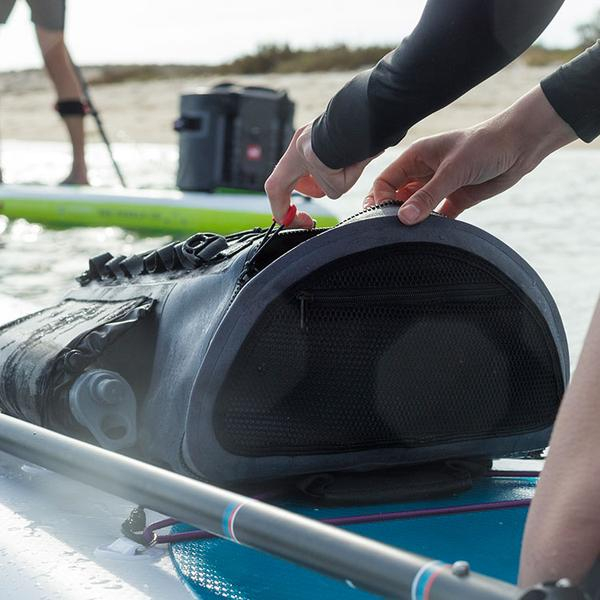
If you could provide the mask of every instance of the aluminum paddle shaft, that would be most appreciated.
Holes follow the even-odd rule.
[[[523,592],[507,583],[470,573],[466,564],[445,565],[269,505],[147,464],[94,446],[5,415],[0,415],[0,450],[64,475],[173,517],[214,534],[297,563],[381,596],[408,599],[449,600],[513,600],[521,597]]]

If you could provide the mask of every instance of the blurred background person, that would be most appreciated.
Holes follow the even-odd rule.
[[[56,90],[57,98],[55,108],[64,121],[72,146],[72,167],[70,172],[61,184],[88,185],[87,170],[85,158],[85,139],[83,119],[87,111],[87,106],[83,99],[83,92],[75,69],[64,41],[64,32],[66,0],[26,0],[31,10],[31,19],[35,26],[38,41],[47,72]],[[17,0],[0,0],[0,24],[5,24]]]

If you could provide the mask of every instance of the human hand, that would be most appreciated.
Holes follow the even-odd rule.
[[[399,218],[404,224],[411,225],[421,222],[437,207],[440,214],[453,219],[468,208],[511,187],[532,170],[551,152],[577,138],[576,134],[556,113],[538,86],[504,112],[470,129],[454,131],[422,139],[414,143],[396,160],[378,176],[364,202],[365,207],[376,205],[389,200],[399,200],[404,202],[399,211]]]
[[[330,198],[337,199],[354,185],[371,158],[351,166],[341,169],[331,169],[321,162],[312,149],[311,134],[311,123],[296,131],[288,148],[270,176],[265,183],[265,189],[271,205],[273,215],[276,221],[281,222],[288,210],[291,202],[291,195],[294,190],[311,197],[322,197],[326,195]],[[315,223],[307,212],[298,212],[291,226],[301,228],[309,229],[313,228]]]

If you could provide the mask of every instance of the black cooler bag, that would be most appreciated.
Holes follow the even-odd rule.
[[[400,225],[394,205],[365,211],[330,230],[280,232],[257,252],[265,231],[244,232],[225,238],[204,233],[139,256],[115,258],[108,254],[92,259],[79,287],[57,305],[0,328],[0,405],[5,412],[142,458],[182,473],[226,484],[315,473],[419,464],[450,458],[507,456],[545,447],[569,373],[567,345],[558,311],[546,287],[528,264],[503,243],[476,227],[434,216],[415,228]]]
[[[262,192],[267,178],[291,141],[294,130],[293,123],[294,105],[284,91],[252,86],[242,87],[231,84],[222,84],[202,92],[186,93],[181,96],[181,115],[173,125],[179,133],[179,163],[177,175],[177,187],[183,190],[213,191],[220,186]]]

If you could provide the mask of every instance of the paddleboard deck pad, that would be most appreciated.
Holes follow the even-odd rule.
[[[486,477],[476,482],[471,490],[448,498],[410,503],[377,505],[349,508],[318,508],[296,503],[283,503],[284,507],[300,514],[317,519],[341,519],[357,523],[344,525],[345,529],[384,543],[425,556],[435,557],[429,576],[459,560],[466,560],[474,571],[516,584],[521,541],[528,505],[535,488],[535,477],[501,477]],[[204,600],[231,599],[247,599],[276,600],[282,598],[301,600],[319,598],[353,599],[372,598],[370,594],[352,587],[352,583],[333,580],[293,564],[223,539],[211,538],[170,544],[171,558],[184,583],[195,596]],[[424,598],[428,574],[424,572],[422,582],[415,582],[415,598]],[[182,533],[192,529],[179,523],[172,528],[172,533]]]
[[[121,188],[106,189],[83,186],[43,186],[2,184],[0,188],[0,213],[12,219],[24,218],[28,221],[56,228],[77,227],[99,227],[114,226],[147,234],[188,235],[198,231],[209,231],[221,234],[227,234],[257,226],[268,226],[271,219],[269,204],[265,194],[224,191],[216,193],[184,192],[173,190],[133,190]],[[338,219],[322,202],[298,196],[294,201],[299,209],[309,212],[320,226],[327,227],[336,224]]]

